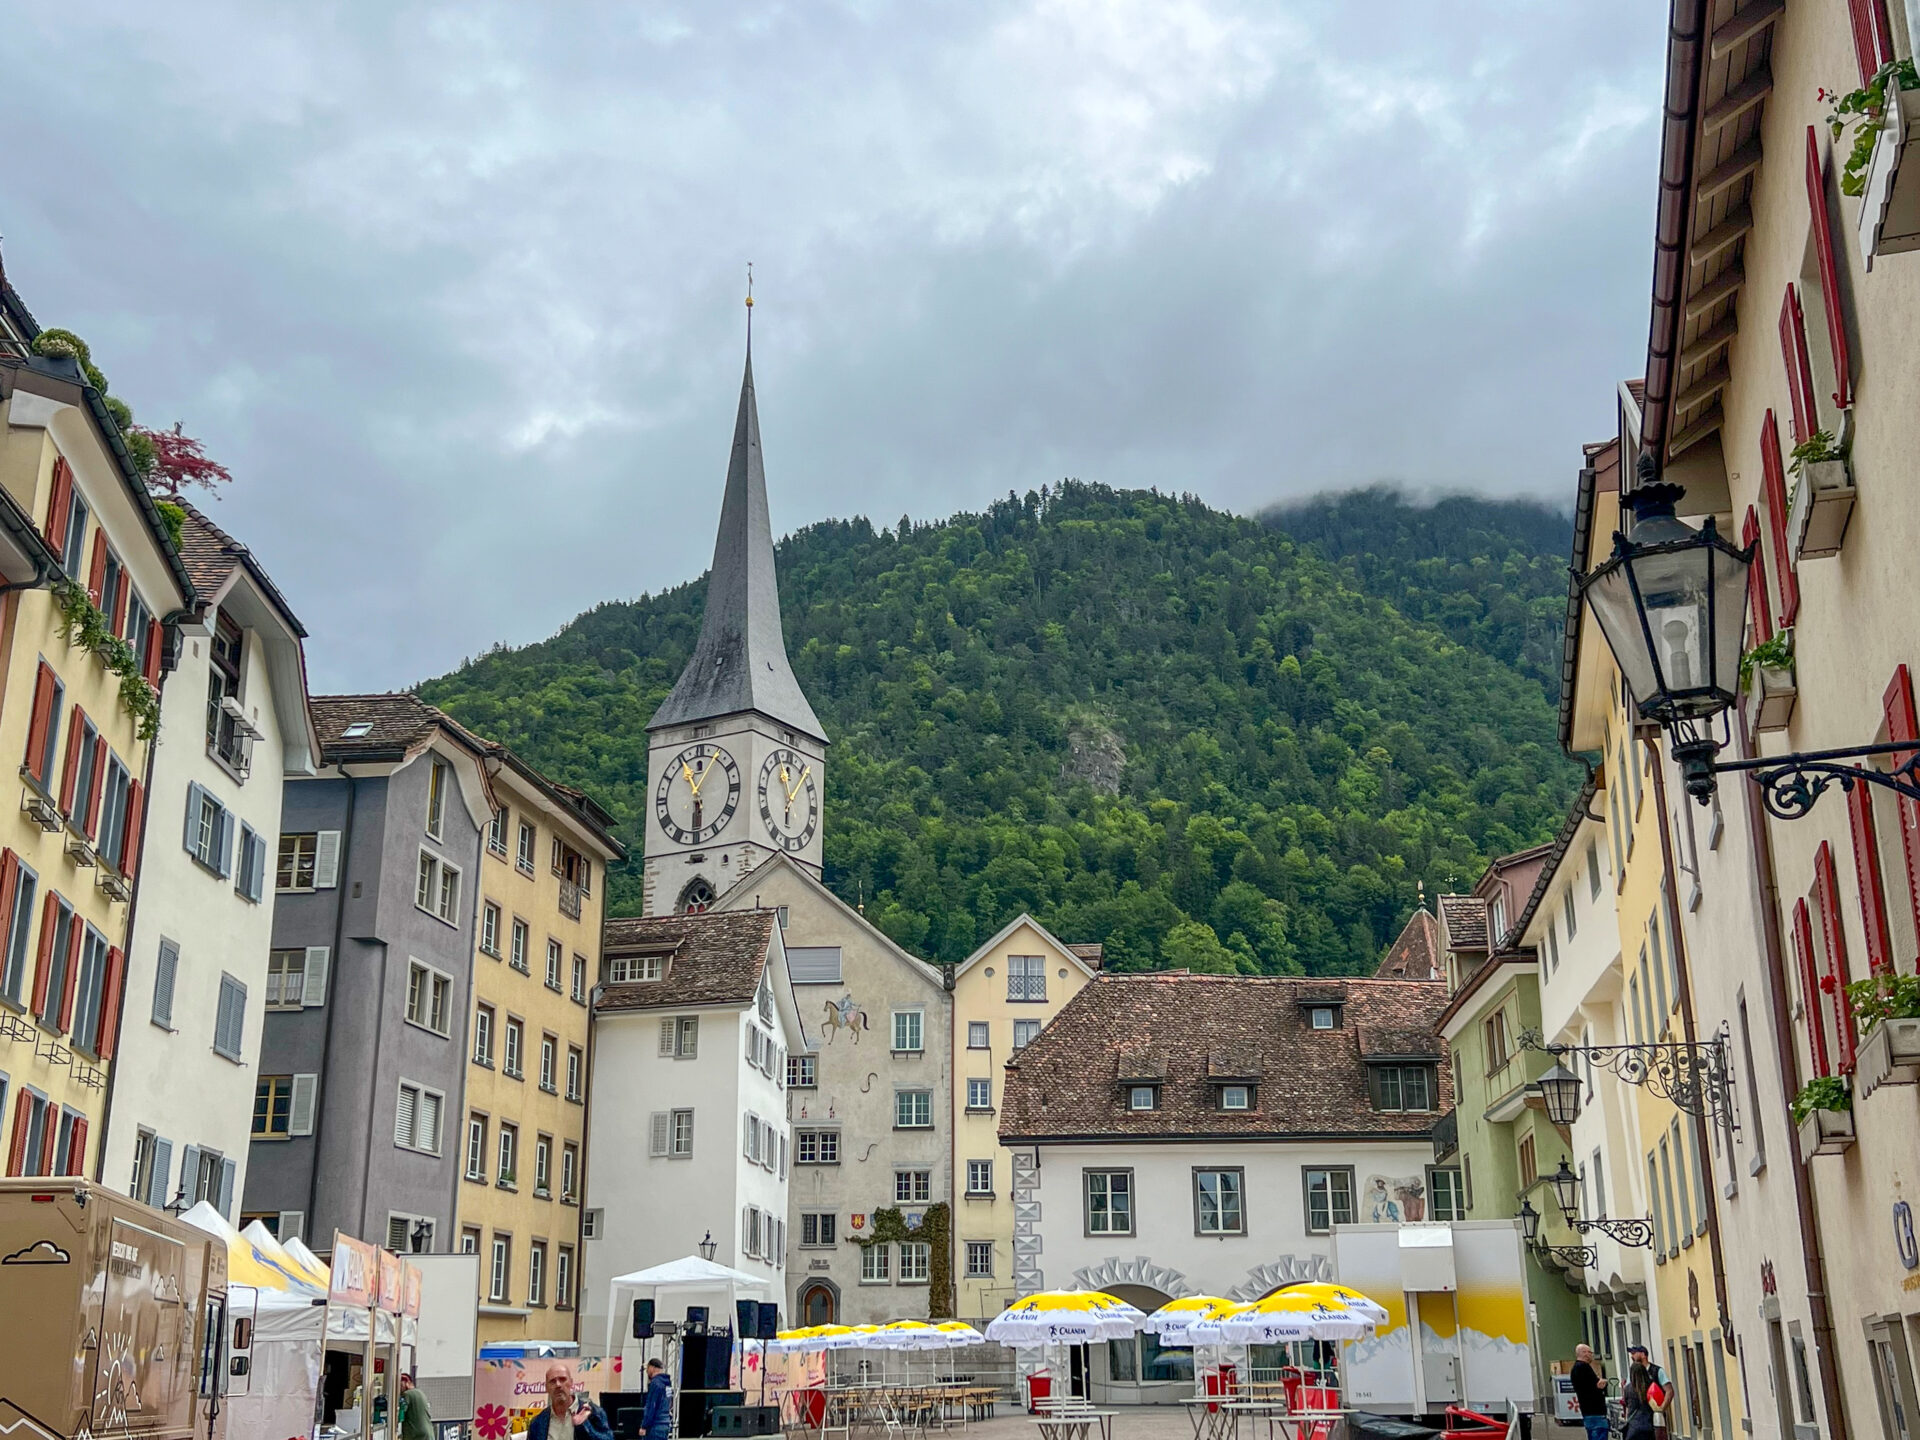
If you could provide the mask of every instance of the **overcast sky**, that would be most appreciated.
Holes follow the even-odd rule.
[[[740,374],[744,265],[754,261],[756,372],[775,530],[839,515],[932,518],[1063,477],[1190,491],[1234,510],[1377,479],[1569,500],[1581,443],[1611,428],[1613,383],[1644,363],[1665,8],[1661,0],[1056,0],[532,5],[69,0],[8,10],[0,207],[8,274],[42,324],[75,328],[143,423],[183,421],[238,478],[212,514],[260,555],[306,621],[315,691],[404,687],[490,646],[546,637],[584,607],[694,578],[708,564]]]

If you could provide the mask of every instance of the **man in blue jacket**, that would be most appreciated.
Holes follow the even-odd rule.
[[[672,1420],[671,1384],[660,1360],[650,1359],[646,1366],[647,1380],[646,1397],[642,1420],[641,1434],[649,1440],[669,1440]]]
[[[584,1394],[576,1398],[570,1369],[562,1362],[556,1361],[546,1370],[545,1383],[549,1404],[530,1421],[525,1432],[526,1440],[614,1440],[613,1431],[603,1410],[587,1401]]]

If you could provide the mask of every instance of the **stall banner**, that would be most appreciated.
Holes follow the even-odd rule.
[[[787,1353],[777,1351],[765,1357],[765,1404],[772,1405],[780,1403],[789,1391],[799,1389],[818,1389],[826,1384],[826,1355],[824,1351]],[[745,1392],[749,1404],[760,1404],[762,1377],[762,1346],[748,1345],[736,1350],[731,1371],[732,1388]]]
[[[410,1319],[418,1319],[420,1313],[422,1293],[422,1272],[416,1264],[409,1261],[403,1262],[404,1276],[404,1315]]]
[[[402,1308],[404,1283],[403,1263],[398,1255],[382,1248],[378,1253],[378,1309],[390,1314],[399,1314]]]
[[[376,1247],[335,1230],[331,1255],[329,1298],[334,1303],[351,1309],[365,1309],[373,1306],[379,1281],[380,1253]]]
[[[555,1361],[543,1358],[479,1360],[475,1368],[474,1431],[480,1440],[504,1440],[523,1433],[532,1419],[547,1407],[544,1373]],[[604,1390],[620,1391],[621,1360],[617,1357],[606,1359],[566,1360],[573,1373],[575,1393],[585,1392],[590,1400]]]

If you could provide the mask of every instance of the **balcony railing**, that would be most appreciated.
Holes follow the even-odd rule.
[[[1432,1140],[1436,1163],[1445,1161],[1458,1150],[1459,1138],[1458,1109],[1450,1109],[1440,1116],[1433,1129]]]
[[[581,918],[582,910],[582,892],[579,886],[563,879],[560,883],[559,903],[562,913],[569,919],[577,920]]]
[[[1046,997],[1046,976],[1043,972],[1036,974],[1009,974],[1007,999],[1017,1001],[1044,1001]]]

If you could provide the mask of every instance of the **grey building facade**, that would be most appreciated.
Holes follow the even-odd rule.
[[[311,704],[323,761],[316,777],[286,783],[276,875],[276,903],[258,1086],[243,1213],[325,1248],[334,1230],[397,1249],[447,1250],[453,1245],[473,949],[483,837],[495,807],[480,743],[434,708],[409,695],[316,697]]]

